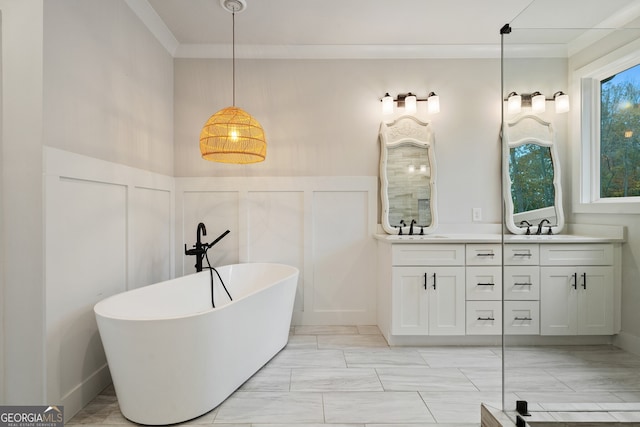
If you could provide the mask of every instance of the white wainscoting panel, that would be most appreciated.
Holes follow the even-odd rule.
[[[173,245],[172,235],[173,219],[173,192],[165,189],[158,189],[135,186],[132,190],[133,196],[131,234],[134,244],[138,243],[145,246],[135,248],[131,256],[132,262],[130,266],[131,276],[130,289],[157,283],[172,277],[172,266],[171,249]],[[154,244],[145,244],[152,241]]]
[[[174,213],[173,178],[152,173],[44,146],[45,238],[45,265],[47,376],[46,400],[64,405],[66,414],[74,414],[111,382],[92,306],[102,299],[138,286],[168,279],[173,276],[173,236]]]
[[[176,250],[183,254],[185,242],[188,248],[195,243],[197,223],[204,222],[209,233],[204,241],[209,242],[226,229],[232,230],[230,234],[211,250],[215,255],[209,257],[214,266],[237,262],[275,262],[293,265],[301,270],[293,320],[295,324],[329,325],[334,324],[375,324],[376,287],[375,270],[370,264],[376,259],[376,245],[373,236],[376,225],[377,193],[378,177],[230,177],[226,178],[176,178]],[[176,272],[185,274],[193,271],[194,258],[182,256],[176,259]]]
[[[247,193],[248,205],[248,233],[247,237],[248,249],[248,258],[255,262],[275,262],[297,266],[304,266],[304,191],[251,191]],[[303,312],[303,286],[298,286],[294,309],[296,311]]]
[[[375,310],[376,281],[375,270],[372,265],[372,253],[375,254],[376,246],[371,240],[371,234],[367,221],[369,203],[367,191],[314,191],[313,196],[313,212],[312,216],[313,238],[313,284],[313,293],[307,293],[305,306],[311,309],[310,317],[312,322],[321,322],[323,318],[331,317],[339,324],[352,324],[366,319],[371,310]],[[375,319],[371,318],[367,323],[376,324]]]

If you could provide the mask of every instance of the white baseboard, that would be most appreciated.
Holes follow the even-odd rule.
[[[61,402],[64,407],[65,424],[83,408],[88,404],[108,386],[112,383],[109,369],[106,363],[101,368],[96,371],[84,381],[63,397]]]
[[[621,332],[616,336],[614,337],[613,344],[618,347],[633,354],[640,355],[640,337],[625,332]]]

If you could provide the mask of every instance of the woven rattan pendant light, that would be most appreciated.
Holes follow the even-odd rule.
[[[240,12],[246,8],[245,0],[220,0],[221,5],[228,11],[232,13],[233,27],[233,38],[232,42],[233,50],[232,62],[233,66],[233,105],[217,112],[209,118],[203,127],[200,136],[200,150],[203,158],[210,161],[227,163],[242,164],[254,163],[264,161],[266,157],[266,141],[263,129],[259,122],[245,111],[235,106],[235,13]]]

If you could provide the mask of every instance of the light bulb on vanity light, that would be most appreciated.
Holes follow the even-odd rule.
[[[509,114],[515,114],[521,112],[522,97],[515,92],[511,92],[507,97],[507,110]]]
[[[404,101],[405,101],[405,112],[408,114],[414,114],[417,110],[417,97],[410,92],[409,92]]]
[[[427,110],[429,114],[435,114],[440,112],[440,109],[439,96],[434,93],[435,92],[430,92],[427,98]]]
[[[386,93],[384,97],[382,99],[382,114],[387,115],[392,114],[393,112],[393,101],[394,103],[393,97],[388,94],[390,93]]]
[[[545,96],[538,91],[535,91],[531,96],[531,104],[532,112],[537,113],[541,113],[545,112],[546,106],[546,100]]]
[[[564,113],[569,111],[570,107],[569,96],[561,91],[559,91],[554,94],[554,98],[555,108],[556,113]]]

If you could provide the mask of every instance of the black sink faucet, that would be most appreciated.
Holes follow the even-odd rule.
[[[541,235],[542,233],[542,228],[545,222],[548,224],[550,224],[549,220],[547,219],[542,219],[538,225],[537,231],[536,233],[537,235]]]
[[[414,224],[418,223],[414,220],[416,219],[412,219],[410,224],[409,235],[413,235],[413,228]]]
[[[402,235],[403,233],[403,227],[406,226],[406,222],[405,224],[404,220],[400,220],[399,227],[398,225],[399,231],[398,235]]]
[[[526,225],[527,227],[527,229],[526,234],[529,235],[530,233],[530,228],[532,225],[532,224],[525,220],[522,220],[519,225],[521,226]]]

